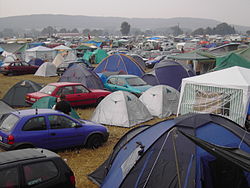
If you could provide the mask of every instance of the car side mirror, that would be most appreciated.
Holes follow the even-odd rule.
[[[82,127],[82,125],[75,123],[72,125],[74,128],[78,128]]]

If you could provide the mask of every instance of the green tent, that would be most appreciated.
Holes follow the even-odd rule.
[[[108,56],[107,52],[105,50],[101,49],[96,49],[93,53],[94,56],[95,54],[95,63],[98,64],[105,58]]]
[[[45,109],[52,109],[53,107],[56,103],[56,97],[48,96],[46,97],[44,97],[35,102],[32,106],[32,108]],[[71,109],[70,116],[76,119],[80,119],[79,115],[76,112],[72,107]]]
[[[220,57],[216,58],[216,68],[215,66],[214,70],[220,70],[235,66],[238,66],[246,68],[250,68],[250,61],[249,61],[240,55],[238,54],[232,53],[223,57]]]
[[[246,60],[250,61],[250,48],[245,48],[247,49],[244,49],[238,53],[240,55],[246,59]]]
[[[92,55],[94,53],[88,50],[84,53],[83,58],[83,59],[89,62],[90,60],[90,58]]]

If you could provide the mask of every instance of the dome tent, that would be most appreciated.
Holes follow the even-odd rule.
[[[152,115],[161,118],[167,117],[174,114],[177,114],[177,111],[179,99],[179,92],[175,89],[171,87],[164,85],[159,85],[152,87],[145,91],[139,98],[142,102],[148,109],[151,114]]]
[[[181,82],[183,78],[190,77],[195,75],[194,71],[187,65],[171,60],[162,60],[162,61],[156,64],[153,71],[142,76],[142,79],[151,85],[158,85],[160,84],[167,85],[176,89],[179,91],[181,86]]]
[[[192,188],[215,187],[222,187],[233,188],[237,187],[246,188],[250,183],[250,168],[249,164],[250,158],[250,134],[248,133],[237,124],[223,117],[211,114],[188,114],[188,115],[164,121],[151,126],[140,126],[133,129],[123,136],[115,146],[113,152],[105,162],[93,172],[88,175],[89,179],[103,188],[114,187],[126,188],[131,186],[152,188],[157,187],[162,188],[169,187],[183,187]]]
[[[55,65],[53,63],[49,62],[46,62],[44,63],[39,67],[34,75],[37,76],[49,77],[52,76],[57,76],[57,69]]]
[[[141,77],[144,73],[144,72],[140,65],[132,58],[124,54],[114,54],[112,55],[111,55],[102,60],[94,70],[97,73],[101,73],[106,71],[111,72],[119,72],[121,71],[127,74],[137,75],[137,76]]]
[[[103,124],[119,126],[124,127],[130,127],[137,124],[150,120],[152,117],[147,109],[141,101],[134,95],[128,92],[124,91],[117,91],[110,94],[101,101],[96,108],[92,116],[91,121],[92,121]]]
[[[102,82],[98,76],[93,72],[89,70],[81,64],[74,64],[66,70],[63,74],[59,80],[59,82],[72,82],[81,83],[88,88],[93,89],[103,89],[104,87]]]

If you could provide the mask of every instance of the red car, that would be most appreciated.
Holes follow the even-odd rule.
[[[25,62],[12,62],[8,63],[4,63],[0,68],[0,72],[5,75],[13,75],[30,74],[34,74],[36,72],[39,67],[40,66],[37,66],[31,65]]]
[[[66,95],[66,99],[69,103],[70,101],[71,106],[81,106],[86,105],[97,104],[105,97],[111,93],[111,92],[105,90],[97,89],[89,89],[80,83],[62,82],[58,82],[54,83],[51,83],[42,88],[40,91],[32,93],[28,93],[26,96],[26,102],[30,104],[34,103],[39,99],[43,97],[48,96],[58,97],[62,94]]]

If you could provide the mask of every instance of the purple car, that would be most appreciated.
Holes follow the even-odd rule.
[[[0,121],[0,147],[6,150],[21,149],[25,148],[38,147],[52,150],[56,150],[61,149],[79,146],[84,146],[90,148],[96,148],[102,145],[108,139],[109,133],[107,128],[99,124],[84,120],[77,120],[63,113],[49,109],[32,109],[28,110],[22,110],[9,113],[3,115]]]

